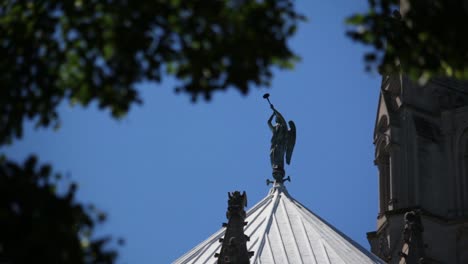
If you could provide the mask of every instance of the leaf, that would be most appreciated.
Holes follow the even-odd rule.
[[[357,25],[363,24],[366,18],[364,15],[360,15],[360,14],[358,15],[354,15],[350,17],[348,17],[345,21],[346,24]]]

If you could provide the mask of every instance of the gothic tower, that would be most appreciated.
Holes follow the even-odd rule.
[[[442,78],[433,79],[423,86],[418,85],[401,75],[383,77],[374,131],[375,161],[379,174],[379,210],[377,218],[377,231],[367,233],[372,252],[390,263],[435,263],[464,264],[468,263],[468,83]]]

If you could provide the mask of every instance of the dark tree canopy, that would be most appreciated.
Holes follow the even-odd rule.
[[[57,107],[63,100],[85,106],[94,101],[103,109],[107,109],[117,118],[125,114],[133,104],[142,102],[134,85],[143,82],[161,83],[163,77],[171,75],[178,81],[176,91],[186,93],[195,101],[200,95],[209,100],[215,90],[236,89],[245,94],[253,86],[269,86],[273,67],[290,68],[298,57],[289,49],[287,42],[295,32],[297,24],[305,18],[294,11],[293,0],[262,0],[258,1],[228,0],[197,1],[167,0],[138,1],[122,0],[58,1],[8,0],[0,2],[0,125],[0,146],[21,137],[24,121],[31,120],[44,127],[59,126]],[[50,165],[39,166],[33,155],[23,165],[0,156],[0,263],[114,263],[118,252],[109,246],[111,238],[94,239],[93,232],[96,225],[104,221],[106,216],[89,206],[82,205],[74,199],[76,184],[70,184],[69,191],[62,195],[56,191],[60,179],[53,175]]]
[[[272,74],[272,66],[286,68],[291,66],[296,57],[287,44],[288,39],[295,33],[297,24],[303,17],[295,12],[292,0],[271,0],[253,1],[231,0],[195,1],[167,0],[141,1],[118,0],[64,1],[55,0],[42,1],[27,1],[9,0],[0,2],[0,96],[0,144],[11,141],[14,137],[21,137],[23,120],[34,119],[41,126],[58,125],[57,105],[64,99],[85,105],[94,100],[98,102],[100,108],[109,109],[115,118],[126,113],[132,104],[141,102],[134,85],[142,81],[160,82],[165,74],[172,75],[180,82],[176,91],[187,92],[195,100],[200,94],[209,99],[213,91],[234,88],[245,94],[252,85],[268,87]]]
[[[38,166],[36,158],[32,156],[26,160],[24,164],[19,165],[4,158],[0,158],[0,263],[113,263],[118,253],[113,249],[109,249],[109,238],[94,239],[92,235],[95,226],[105,220],[105,215],[95,210],[93,206],[85,206],[76,202],[73,197],[76,189],[76,184],[69,184],[68,190],[63,196],[56,193],[59,176],[53,173],[49,165]]]
[[[402,71],[413,79],[424,82],[433,76],[444,76],[462,79],[468,79],[468,29],[467,25],[468,17],[468,1],[462,0],[401,0],[401,13],[399,12],[400,4],[398,0],[369,0],[370,8],[368,13],[354,15],[348,19],[348,23],[355,26],[347,33],[350,37],[357,41],[373,47],[373,51],[366,54],[367,69],[378,68],[381,73],[385,74]]]

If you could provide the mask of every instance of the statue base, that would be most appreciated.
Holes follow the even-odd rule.
[[[267,185],[269,185],[271,183],[278,183],[282,184],[286,181],[290,181],[290,177],[285,178],[285,172],[283,168],[279,167],[274,167],[273,170],[272,175],[275,181],[267,180]]]
[[[284,169],[280,167],[275,167],[277,168],[273,168],[273,170],[272,175],[274,179],[278,182],[282,182],[285,175],[285,173]]]

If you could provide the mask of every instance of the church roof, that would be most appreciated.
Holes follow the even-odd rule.
[[[373,263],[386,263],[343,234],[290,196],[283,184],[275,184],[268,195],[248,211],[244,233],[251,238],[247,243],[248,251],[253,251],[254,255],[250,259],[250,263],[279,263],[284,264],[295,263],[333,264],[337,263],[344,264],[356,263],[360,264]],[[221,248],[220,238],[224,237],[225,228],[223,228],[175,261],[174,264],[203,263],[216,263],[215,253],[219,253]]]

